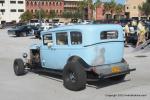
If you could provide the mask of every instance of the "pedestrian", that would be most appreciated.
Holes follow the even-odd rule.
[[[140,21],[138,24],[137,28],[137,32],[138,38],[136,46],[137,48],[142,42],[143,44],[146,40],[145,41],[145,36],[146,30],[144,24],[143,26],[144,23]]]
[[[130,22],[126,23],[124,30],[125,34],[125,47],[128,47],[128,44],[127,46],[128,42],[128,37],[130,33],[129,26],[130,23],[128,23]]]

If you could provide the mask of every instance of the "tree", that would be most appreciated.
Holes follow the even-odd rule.
[[[66,13],[65,10],[62,14],[62,17],[65,18],[72,18],[72,12],[67,11]]]
[[[41,20],[43,18],[46,18],[46,12],[42,9],[41,9],[35,12],[35,18],[39,19],[41,16]]]
[[[90,17],[89,15],[90,19],[94,16],[93,15],[94,5],[92,0],[84,0],[80,2],[79,5],[79,10],[82,14],[82,19],[85,19],[85,15],[90,11],[90,15],[89,13]],[[87,9],[88,12],[86,12]]]
[[[111,0],[111,2],[105,2],[104,5],[105,13],[106,15],[109,14],[111,19],[112,19],[112,17],[114,14],[116,9],[116,5],[117,5],[115,1],[116,0]]]
[[[48,15],[48,18],[52,18],[52,19],[56,17],[57,16],[54,10],[51,10]]]
[[[33,18],[33,14],[31,12],[27,11],[23,13],[23,15],[22,13],[20,17],[21,21],[28,21]]]
[[[150,14],[150,0],[148,0],[145,2],[140,6],[139,5],[139,9],[143,15],[146,15],[148,17]]]
[[[115,11],[117,17],[118,16],[117,20],[121,19],[120,18],[120,14],[124,11],[124,5],[120,4],[116,5]]]
[[[72,14],[73,18],[77,18],[81,19],[82,17],[82,13],[77,11],[73,13]]]
[[[94,8],[96,8],[100,6],[101,4],[102,6],[102,4],[101,0],[96,0],[96,2],[94,4]]]

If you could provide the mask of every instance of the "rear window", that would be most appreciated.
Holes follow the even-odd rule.
[[[118,31],[104,31],[100,33],[100,38],[101,40],[112,39],[117,39],[118,37]]]

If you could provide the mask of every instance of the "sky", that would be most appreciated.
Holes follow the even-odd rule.
[[[116,0],[117,3],[124,4],[125,2],[125,0]],[[112,1],[110,0],[100,0],[103,1]],[[95,1],[97,0],[92,0]]]
[[[125,0],[116,0],[118,4],[119,3],[124,4]]]

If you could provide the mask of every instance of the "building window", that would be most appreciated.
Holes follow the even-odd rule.
[[[129,7],[126,8],[129,9]]]
[[[42,5],[44,5],[44,2],[42,2]]]
[[[24,9],[18,9],[18,12],[24,12]]]
[[[51,5],[51,2],[49,2],[49,5]]]
[[[33,6],[33,2],[31,1],[30,5],[31,3],[31,6]]]
[[[62,10],[60,10],[60,15],[62,12]]]
[[[33,14],[33,9],[31,11]]]
[[[28,0],[26,3],[27,7],[29,4]]]
[[[136,6],[134,6],[133,9],[136,9]]]
[[[36,7],[37,3],[37,2],[35,2],[34,4]]]
[[[55,6],[55,2],[53,2],[53,6]]]
[[[10,4],[16,4],[16,1],[10,1]]]
[[[23,4],[23,1],[18,1],[18,4]]]
[[[58,6],[58,2],[56,2],[56,6]]]
[[[2,5],[2,7],[5,2],[6,1],[4,1],[0,1],[0,2]]]
[[[16,12],[16,9],[11,9],[10,12]]]
[[[1,11],[3,16],[4,15],[5,9],[0,9],[0,13]]]
[[[48,4],[48,2],[46,2],[46,7]]]

